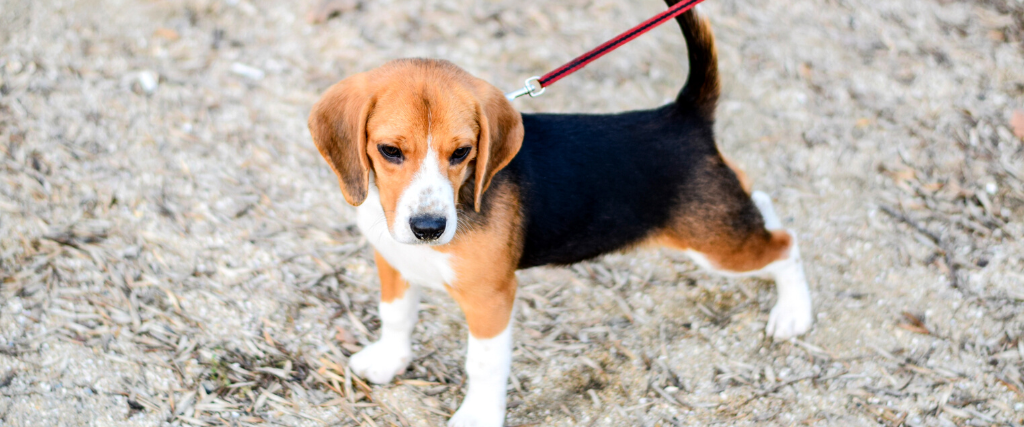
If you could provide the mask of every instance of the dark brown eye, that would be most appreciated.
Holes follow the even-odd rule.
[[[401,163],[404,158],[401,150],[397,147],[389,145],[382,144],[378,145],[378,149],[382,156],[389,161],[397,164]]]
[[[459,163],[465,159],[471,151],[471,147],[460,147],[454,151],[450,158],[450,164],[454,165]]]

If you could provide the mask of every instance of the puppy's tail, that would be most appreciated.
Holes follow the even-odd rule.
[[[714,41],[714,36],[708,20],[698,14],[696,8],[690,10],[676,18],[680,26],[687,45],[689,64],[689,73],[686,83],[679,93],[676,101],[677,109],[684,112],[692,112],[709,121],[713,120],[717,101],[720,94],[720,83],[718,69],[717,53]],[[683,0],[665,0],[669,7]]]

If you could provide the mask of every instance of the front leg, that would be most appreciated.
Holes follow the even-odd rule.
[[[511,318],[516,286],[514,275],[499,283],[474,285],[475,287],[449,286],[449,292],[460,305],[466,316],[469,332],[467,357],[465,371],[468,377],[468,388],[461,406],[448,423],[448,427],[499,427],[504,424],[506,405],[506,390],[511,367],[512,342],[511,329]]]
[[[375,251],[375,258],[381,285],[381,298],[379,306],[379,314],[381,322],[381,338],[351,357],[350,366],[356,374],[376,384],[390,383],[394,376],[404,371],[412,359],[411,334],[417,320],[419,297],[417,287],[411,287],[400,275],[380,254]]]

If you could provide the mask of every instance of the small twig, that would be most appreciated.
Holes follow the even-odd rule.
[[[817,383],[834,379],[846,374],[848,371],[844,371],[824,377],[817,375],[808,375],[792,379],[765,390],[759,391],[747,399],[732,408],[737,409],[744,406],[754,400],[776,392],[784,388],[794,384],[800,382],[810,379]]]
[[[884,205],[879,205],[879,207],[882,211],[896,219],[897,219],[913,228],[920,233],[924,235],[934,242],[938,246],[942,247],[942,240],[940,236],[928,230],[916,222],[912,220],[888,206]]]
[[[684,401],[677,399],[670,394],[666,391],[657,386],[653,381],[649,382],[649,387],[666,400],[672,404],[676,406],[686,407],[692,409],[696,409],[691,405]]]
[[[958,268],[955,264],[952,258],[952,252],[948,247],[940,236],[925,228],[917,222],[912,220],[903,214],[890,207],[883,205],[879,205],[879,208],[888,215],[906,224],[922,235],[928,238],[940,248],[943,253],[945,263],[949,269],[949,273],[950,285],[954,288],[961,289],[958,276]]]

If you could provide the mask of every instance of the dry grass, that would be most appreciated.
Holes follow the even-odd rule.
[[[403,56],[444,57],[508,90],[662,8],[657,2],[394,1],[335,2],[344,12],[317,26],[304,21],[314,6],[246,0],[174,0],[161,2],[0,0],[0,369],[0,425],[312,425],[413,426],[441,424],[462,399],[465,329],[456,305],[441,293],[426,294],[411,369],[389,386],[367,386],[347,369],[347,356],[373,340],[378,326],[373,261],[332,176],[310,143],[304,117],[320,92],[342,76]],[[721,148],[746,166],[757,188],[771,192],[788,226],[798,230],[815,298],[818,323],[811,334],[788,343],[765,342],[762,330],[774,297],[769,283],[709,277],[671,251],[616,254],[569,268],[544,268],[521,272],[509,425],[1022,425],[1024,409],[1024,147],[1009,125],[1013,110],[1024,110],[1024,5],[1018,0],[865,2],[711,0],[705,7],[718,34],[725,88],[717,125]],[[683,42],[667,25],[554,87],[543,98],[516,101],[526,111],[612,111],[653,106],[673,96],[685,74]]]

